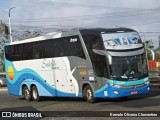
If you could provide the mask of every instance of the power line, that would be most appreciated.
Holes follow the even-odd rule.
[[[65,28],[63,27],[67,28],[65,27],[74,28],[77,26],[72,26],[58,25],[46,25],[44,26],[39,26],[39,28],[52,28],[53,27],[54,29],[55,26],[59,28],[63,28],[61,27]],[[146,25],[158,23],[160,22],[160,20],[156,20],[158,21],[154,21],[140,24],[136,25],[129,25],[129,27],[137,26]],[[104,25],[103,27],[105,27]],[[15,24],[15,26],[16,26],[16,25]],[[126,26],[127,26],[127,25],[126,24]]]
[[[135,25],[131,25],[130,27],[137,26],[148,25],[158,23],[160,22],[160,20],[156,20],[158,21],[154,21],[145,23]]]
[[[51,23],[58,22],[64,22],[62,21],[66,22],[81,21],[79,22],[85,21],[96,20],[97,19],[101,21],[110,21],[110,19],[115,18],[119,17],[117,18],[124,17],[128,17],[132,16],[130,17],[136,16],[145,15],[141,13],[140,14],[136,14],[124,15],[110,16],[110,18],[108,14],[108,16],[103,16],[88,18],[90,17],[86,18],[74,18],[60,19],[56,18],[50,19],[46,20],[48,19],[44,20],[37,20],[39,19],[33,20],[12,20],[13,23],[18,23],[19,25],[20,21],[22,23],[28,22],[33,23],[38,23],[53,22]],[[135,26],[139,26],[137,25],[132,25]],[[146,24],[145,22],[144,26]],[[160,13],[156,13],[159,14],[160,14]],[[153,16],[153,13],[152,14]],[[106,18],[108,19],[105,19]]]
[[[98,14],[88,15],[76,16],[60,17],[48,18],[44,18],[28,19],[24,19],[18,18],[20,19],[14,19],[14,21],[33,21],[48,20],[58,20],[56,19],[61,20],[70,20],[75,19],[73,20],[80,19],[85,19],[83,18],[87,19],[91,19],[104,17],[125,17],[132,16],[143,15],[148,14],[146,15],[151,14],[159,14],[160,9],[153,9],[155,10],[151,9],[153,10],[146,10],[139,12],[141,11],[134,11],[130,12],[132,11],[127,12],[111,13],[110,15],[106,15],[109,13],[105,14],[107,13],[103,14]],[[145,13],[142,13],[143,12]]]
[[[85,20],[91,20],[100,19],[105,21],[107,21],[101,18],[108,18],[106,19],[121,17],[125,17],[136,16],[148,14],[159,14],[159,11],[160,9],[148,9],[146,10],[140,11],[145,13],[140,13],[138,10],[136,13],[136,11],[129,13],[131,12],[127,13],[129,12],[123,12],[115,13],[110,15],[102,14],[89,15],[77,16],[62,17],[50,18],[46,18],[30,19],[14,19],[11,21],[16,22],[24,22],[22,23],[27,22],[56,22],[67,21],[71,22],[69,21],[81,21],[83,18],[83,22]]]
[[[32,0],[32,2],[28,1],[15,0],[13,1],[23,2],[24,4],[24,2],[29,4],[30,5],[34,5],[34,3],[37,4],[50,5],[54,6],[53,5],[59,6],[60,4],[60,6],[71,7],[87,7],[93,9],[93,8],[106,9],[114,9],[119,11],[121,9],[125,10],[128,9],[134,9],[145,10],[140,8],[136,8],[122,7],[115,7],[100,5],[94,5],[80,4],[75,3],[77,4],[74,3],[64,2],[47,1],[34,1]]]

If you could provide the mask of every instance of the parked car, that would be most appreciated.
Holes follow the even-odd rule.
[[[7,86],[6,82],[6,78],[4,78],[0,77],[0,87],[5,86]]]

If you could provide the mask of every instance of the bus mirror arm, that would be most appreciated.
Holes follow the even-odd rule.
[[[105,56],[108,58],[109,65],[112,65],[112,58],[111,54],[106,51],[102,50],[100,50],[92,49],[94,53]]]

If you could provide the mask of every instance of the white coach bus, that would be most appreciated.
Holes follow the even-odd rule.
[[[94,29],[74,29],[47,34],[47,35],[15,42],[5,44],[5,56],[4,54],[6,76],[7,80],[8,92],[14,95],[23,96],[28,101],[32,100],[39,101],[41,96],[49,96],[72,97],[84,97],[87,101],[92,103],[95,102],[96,98],[115,98],[119,97],[122,98],[133,95],[141,94],[145,94],[149,92],[150,85],[149,81],[147,65],[146,56],[142,42],[140,37],[136,31],[128,28],[96,28]]]

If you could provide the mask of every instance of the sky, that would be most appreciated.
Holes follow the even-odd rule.
[[[17,7],[13,9],[12,8],[11,12],[11,24],[13,28],[23,26],[31,26],[38,27],[44,29],[51,29],[51,30],[75,28],[80,27],[80,28],[105,27],[105,28],[110,27],[127,27],[132,28],[136,30],[140,33],[143,38],[149,39],[151,38],[155,40],[156,46],[157,44],[158,36],[160,33],[160,0],[0,0],[0,19],[8,24],[8,10],[13,7]]]

